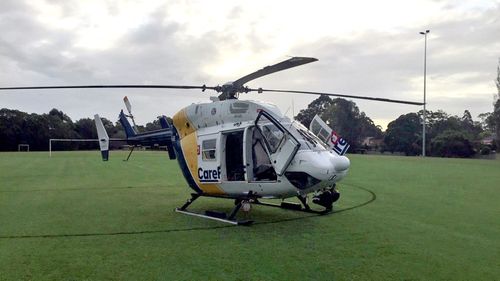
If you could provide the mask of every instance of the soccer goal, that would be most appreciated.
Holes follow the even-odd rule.
[[[28,152],[30,151],[29,146],[29,144],[18,144],[18,152],[19,152],[23,151]]]
[[[69,142],[97,142],[100,140],[96,139],[49,139],[49,157],[53,156],[52,155],[53,147],[53,143],[62,142],[66,143]]]

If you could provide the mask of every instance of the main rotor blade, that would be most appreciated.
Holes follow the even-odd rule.
[[[233,82],[234,87],[238,88],[250,81],[266,75],[268,75],[280,71],[298,66],[316,61],[319,59],[307,57],[293,57],[289,59],[271,66],[267,66],[257,71],[247,75]]]
[[[199,89],[204,90],[208,89],[212,90],[216,90],[216,87],[198,86],[176,85],[79,85],[77,86],[40,86],[18,87],[0,87],[0,90],[25,90],[48,89],[75,89],[84,88],[88,89],[89,88],[146,88],[169,89]]]
[[[358,96],[341,94],[329,93],[320,92],[306,91],[285,90],[281,90],[265,89],[260,88],[258,89],[249,89],[249,91],[266,92],[289,93],[305,94],[318,95],[325,95],[329,96],[349,98],[369,100],[385,102],[405,104],[416,105],[422,106],[425,103],[418,102],[398,100],[383,98],[379,98],[363,96]]]

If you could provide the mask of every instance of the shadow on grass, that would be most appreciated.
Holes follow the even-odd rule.
[[[0,236],[0,239],[14,239],[37,238],[52,238],[75,237],[87,237],[106,236],[129,235],[133,235],[150,234],[159,233],[182,232],[204,230],[211,230],[224,228],[235,227],[235,225],[220,225],[222,226],[206,227],[200,227],[186,228],[174,229],[154,230],[132,231],[101,233],[86,233],[64,234],[53,234],[31,235],[22,235]],[[254,223],[253,225],[263,225],[274,224],[292,221],[328,216],[356,209],[367,205],[375,201],[377,197],[373,191],[367,188],[361,186],[350,184],[344,184],[364,191],[370,194],[370,199],[357,205],[336,210],[326,214],[320,215],[312,215],[290,218],[259,222]]]

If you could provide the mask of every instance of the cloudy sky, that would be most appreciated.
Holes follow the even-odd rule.
[[[264,66],[282,61],[291,56],[315,56],[319,61],[255,80],[247,85],[253,87],[318,91],[420,101],[423,97],[423,70],[424,38],[419,32],[430,28],[428,40],[427,75],[428,110],[442,109],[451,114],[461,115],[468,108],[474,117],[481,113],[491,111],[496,88],[494,82],[500,51],[500,1],[458,1],[446,0],[424,1],[259,1],[195,1],[33,0],[0,0],[0,86],[69,85],[94,84],[160,84],[215,85],[235,80]],[[75,120],[98,113],[114,121],[123,105],[122,97],[128,95],[138,123],[146,123],[162,113],[169,116],[190,103],[207,102],[211,93],[192,90],[46,90],[32,91],[0,92],[0,108],[17,109],[28,112],[44,113],[55,107],[63,111]],[[384,126],[402,114],[421,109],[415,106],[356,101],[359,107],[378,124]],[[246,94],[241,99],[257,99],[275,103],[289,116],[306,107],[315,97],[289,94]]]

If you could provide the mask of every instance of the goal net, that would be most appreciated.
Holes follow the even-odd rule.
[[[25,152],[29,152],[29,144],[18,144],[18,152],[25,151]]]

